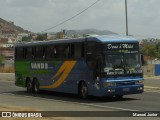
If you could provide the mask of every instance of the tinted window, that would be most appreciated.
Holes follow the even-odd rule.
[[[70,45],[57,45],[56,48],[56,52],[57,56],[55,57],[60,58],[69,58],[70,56]]]
[[[55,58],[64,59],[75,58],[79,58],[84,57],[84,44],[80,43],[77,43],[73,44],[67,44],[57,45],[53,45],[47,46],[47,53],[46,51],[47,55],[47,58]]]
[[[27,47],[29,48],[25,48],[25,55],[26,59],[33,59],[34,58],[33,54],[32,47]]]
[[[16,48],[16,59],[23,59],[24,57],[24,53],[23,48]]]
[[[52,46],[54,45],[50,46],[47,46],[46,51],[46,58],[56,58],[57,51],[56,50],[56,46]]]
[[[74,58],[79,58],[84,57],[84,44],[82,43],[74,43],[76,44],[72,44],[71,47],[71,57]]]
[[[35,54],[36,56],[34,57],[39,58],[45,58],[45,56],[44,47],[42,46],[37,46],[35,50]]]
[[[62,53],[63,51],[62,55],[63,53],[63,58],[70,58],[70,45],[64,45],[63,48],[63,49]]]
[[[87,45],[87,53],[89,53],[96,54],[100,52],[102,48],[101,44],[96,42],[88,42]]]

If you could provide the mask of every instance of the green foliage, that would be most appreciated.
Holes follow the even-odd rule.
[[[158,45],[150,45],[148,44],[144,46],[141,50],[141,52],[145,55],[149,56],[153,58],[159,58],[160,60],[160,43],[156,44]]]
[[[47,34],[40,34],[38,35],[36,40],[38,41],[42,41],[47,39]]]
[[[22,39],[23,42],[30,42],[32,38],[30,37],[32,36],[24,36]]]
[[[0,55],[0,64],[5,60],[5,56],[4,55]]]

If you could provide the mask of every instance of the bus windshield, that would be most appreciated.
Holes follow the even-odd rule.
[[[125,54],[125,60],[126,70],[129,72],[134,70],[139,71],[137,70],[141,69],[141,63],[139,58],[139,54]]]
[[[140,58],[138,53],[119,53],[117,54],[106,54],[105,57],[105,65],[104,72],[108,75],[116,75],[114,74],[118,75],[129,74],[142,73]]]

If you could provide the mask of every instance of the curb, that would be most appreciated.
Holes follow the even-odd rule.
[[[160,88],[158,87],[148,86],[144,86],[144,88],[149,89],[158,89],[159,91]]]
[[[144,79],[160,79],[160,76],[154,76],[148,77],[144,76]]]

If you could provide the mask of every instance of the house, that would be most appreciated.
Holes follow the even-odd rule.
[[[2,39],[3,38],[16,37],[16,32],[13,30],[3,30],[1,31],[2,35]]]
[[[15,39],[11,38],[0,38],[0,54],[6,56],[8,58],[13,58],[14,54],[14,50],[13,46],[14,46]]]

